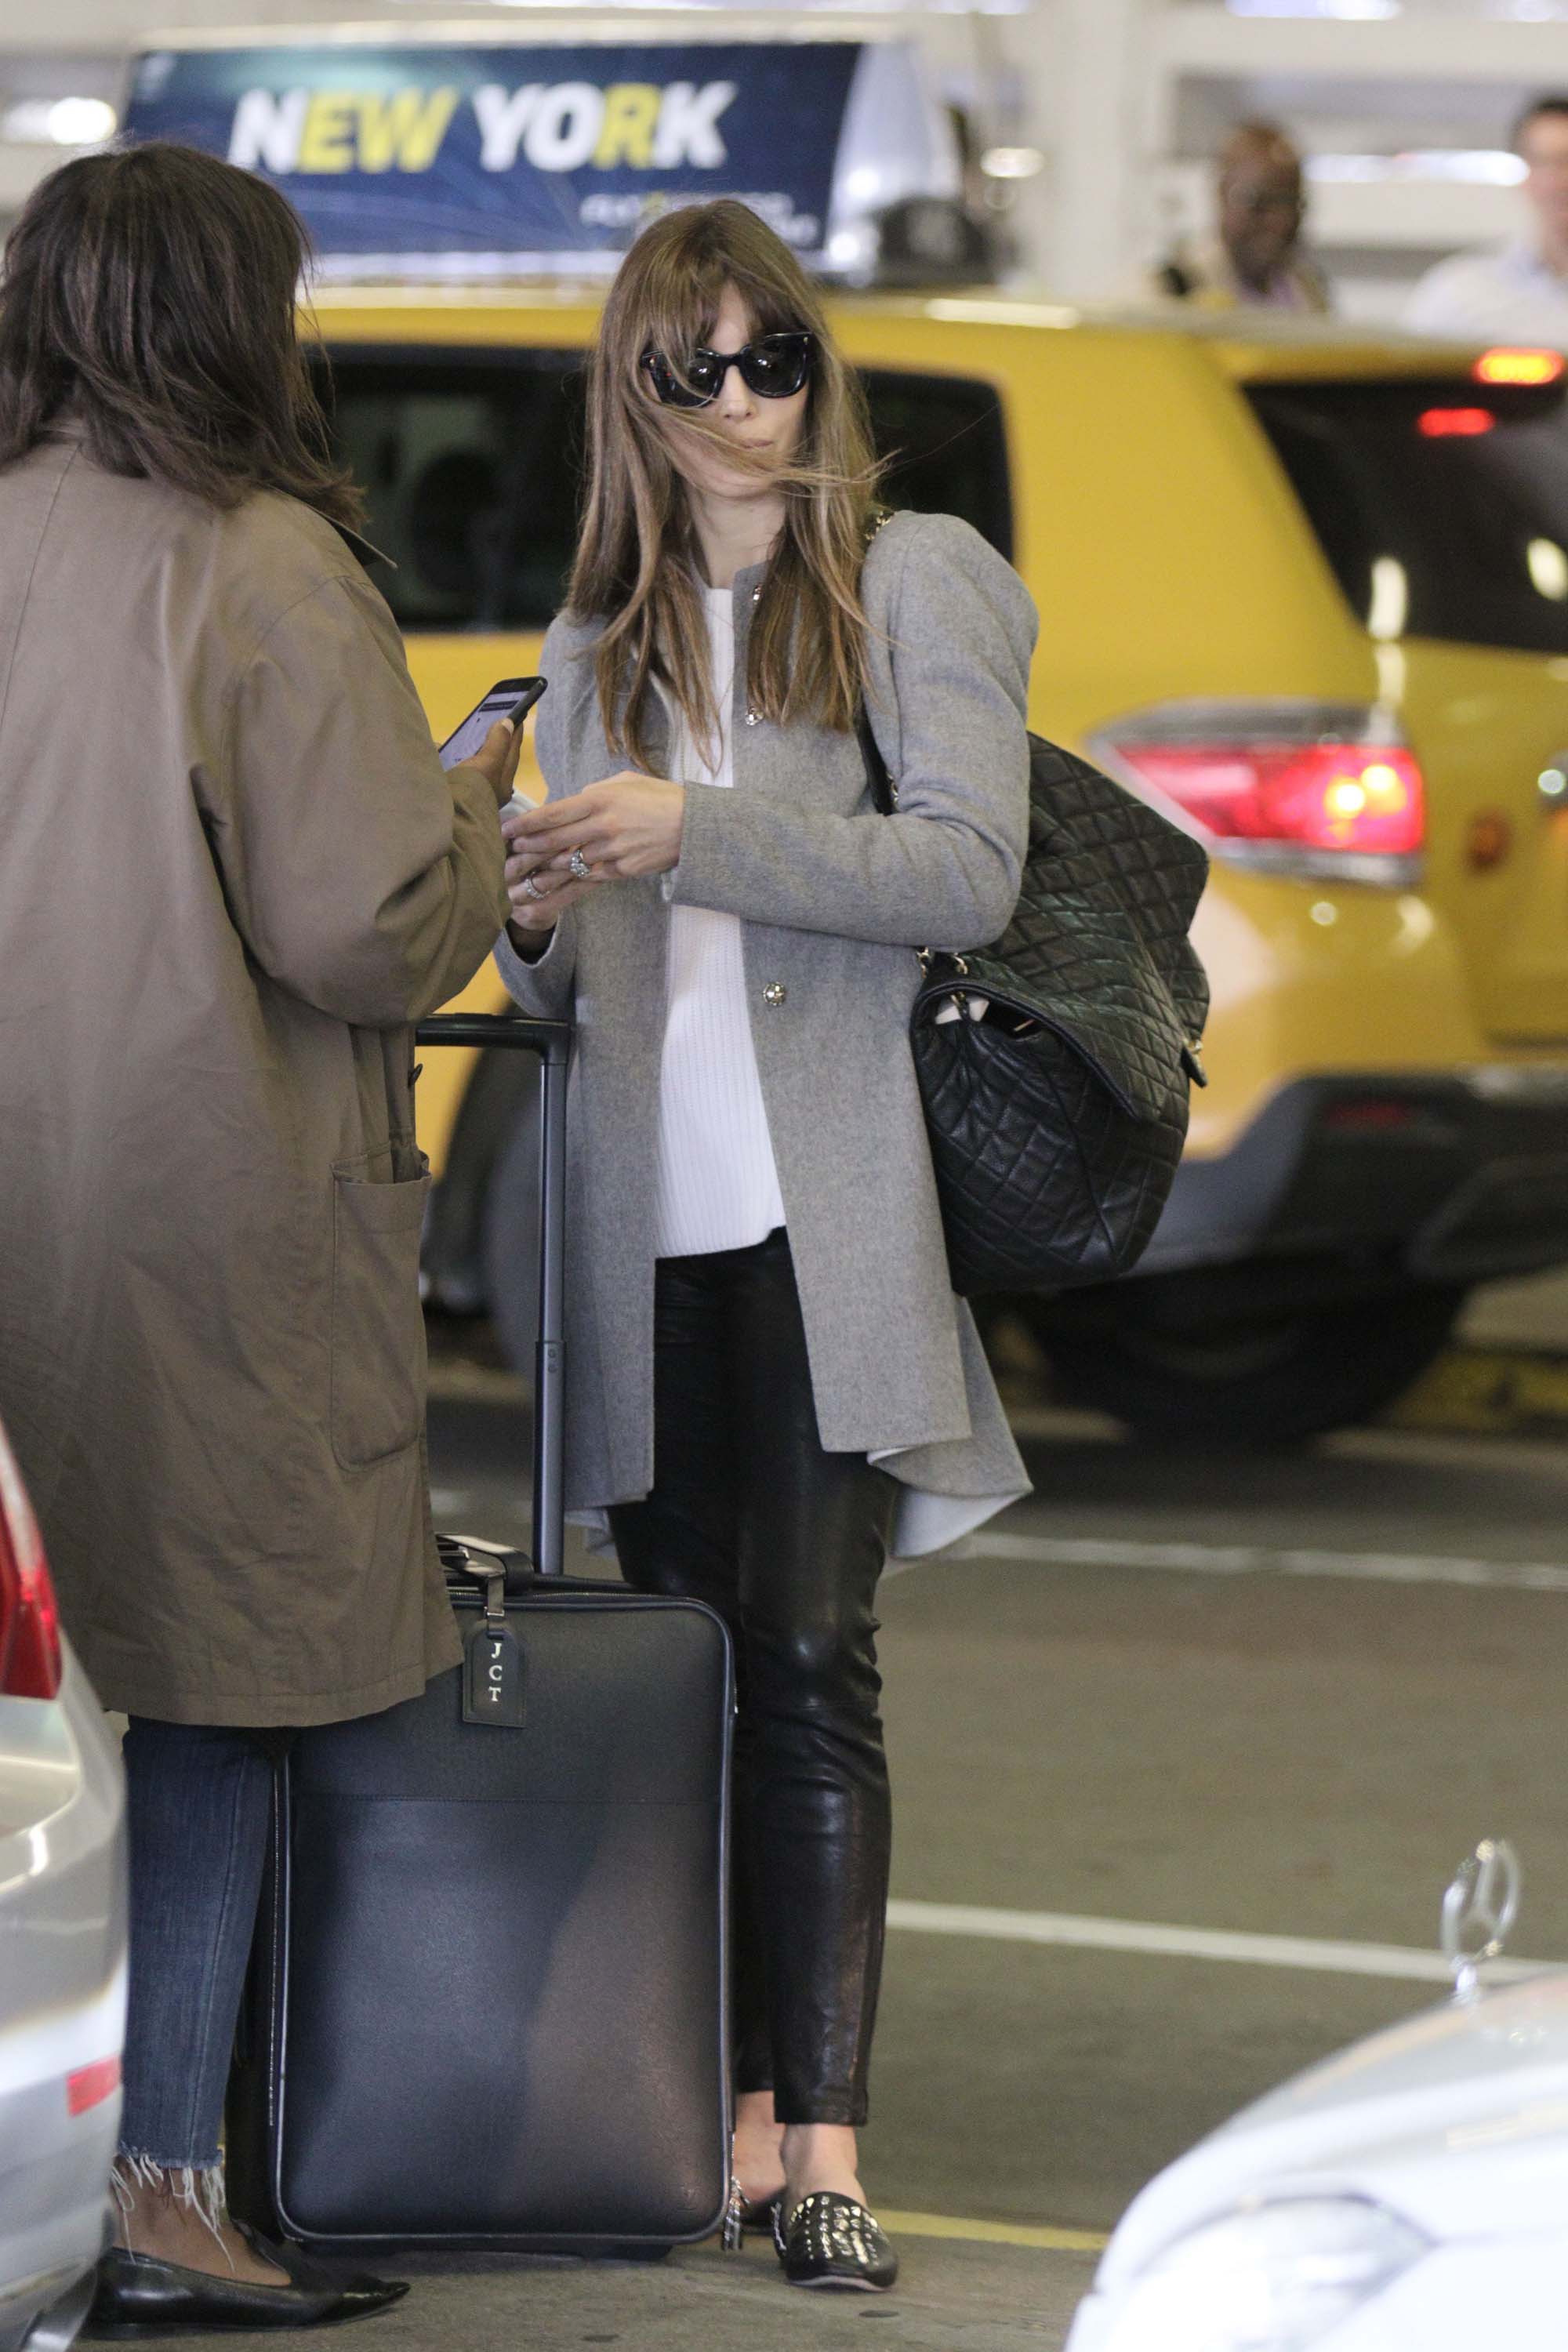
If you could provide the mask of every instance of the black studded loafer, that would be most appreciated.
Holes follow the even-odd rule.
[[[847,2197],[826,2191],[809,2195],[795,2206],[785,2220],[782,2203],[774,2210],[774,2240],[786,2282],[798,2286],[843,2288],[868,2292],[885,2292],[893,2285],[899,2272],[898,2259],[879,2224],[864,2206]]]
[[[362,2276],[340,2281],[307,2260],[294,2263],[291,2250],[257,2240],[259,2250],[289,2273],[289,2284],[272,2287],[199,2271],[113,2247],[100,2259],[94,2299],[82,2332],[89,2338],[116,2339],[206,2332],[258,2331],[273,2327],[306,2327],[336,2324],[368,2315],[398,2301],[408,2292],[407,2284]]]

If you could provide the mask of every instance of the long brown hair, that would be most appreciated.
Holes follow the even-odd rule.
[[[363,501],[333,457],[295,328],[297,289],[309,248],[304,228],[286,199],[267,183],[212,156],[172,143],[152,142],[77,159],[55,172],[34,192],[7,239],[0,290],[0,466],[21,458],[66,415],[80,420],[90,457],[116,475],[159,478],[218,508],[232,508],[260,488],[289,493],[343,525],[358,521]]]
[[[817,340],[801,442],[788,467],[751,460],[785,496],[785,521],[753,616],[747,657],[748,708],[780,724],[803,719],[849,731],[865,683],[865,623],[858,586],[877,472],[859,383],[832,342],[821,301],[789,247],[746,205],[729,198],[674,211],[641,233],[619,268],[605,305],[589,369],[587,478],[583,527],[570,583],[567,608],[574,619],[605,621],[595,656],[600,709],[609,743],[647,766],[655,681],[666,685],[697,740],[711,741],[716,719],[706,661],[692,526],[685,483],[671,458],[668,436],[685,432],[721,452],[727,465],[744,470],[748,457],[699,411],[655,407],[642,388],[641,355],[650,346],[679,358],[711,334],[726,285],[735,287],[756,335],[805,328]]]

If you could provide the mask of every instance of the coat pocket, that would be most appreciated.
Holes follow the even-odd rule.
[[[418,1440],[424,1423],[426,1359],[419,1286],[420,1234],[431,1179],[427,1170],[413,1180],[392,1182],[368,1181],[334,1169],[334,1207],[331,1408],[331,1440],[336,1459],[346,1468],[363,1467],[401,1452]]]

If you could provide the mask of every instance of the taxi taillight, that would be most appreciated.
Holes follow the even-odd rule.
[[[1490,410],[1475,406],[1430,407],[1419,413],[1416,422],[1419,434],[1425,438],[1475,437],[1485,436],[1495,429],[1497,419]]]
[[[1426,793],[1421,768],[1407,745],[1388,739],[1389,728],[1347,724],[1373,715],[1321,710],[1293,703],[1273,713],[1267,708],[1172,705],[1111,727],[1097,737],[1095,748],[1132,786],[1176,813],[1220,859],[1274,870],[1405,886],[1426,841]]]
[[[40,1534],[17,1466],[4,1433],[0,1430],[0,1696],[47,1700],[58,1695],[63,1672],[58,1607]]]

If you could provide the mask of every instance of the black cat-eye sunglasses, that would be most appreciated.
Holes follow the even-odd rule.
[[[647,372],[660,404],[693,408],[710,405],[719,395],[730,368],[737,368],[746,387],[763,398],[787,398],[798,393],[810,377],[816,341],[810,331],[793,331],[762,336],[734,353],[722,353],[700,346],[682,361],[679,373],[663,353],[650,348],[642,353],[640,365]]]

